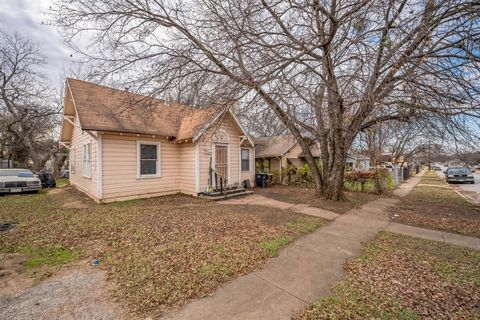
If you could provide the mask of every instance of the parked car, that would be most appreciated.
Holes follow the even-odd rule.
[[[442,170],[441,167],[437,166],[434,166],[433,169],[435,171],[441,171]]]
[[[41,182],[39,178],[34,176],[34,175],[30,170],[26,169],[0,169],[0,193],[11,193],[32,192],[36,192],[42,188]]]
[[[469,169],[464,167],[449,167],[445,172],[445,178],[446,182],[450,183],[454,182],[461,183],[469,183],[474,184],[475,182],[474,177],[471,173]]]

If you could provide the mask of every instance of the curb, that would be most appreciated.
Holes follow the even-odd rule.
[[[480,205],[480,201],[479,203],[476,199],[473,199],[470,197],[464,194],[459,190],[460,188],[455,186],[451,186],[452,190],[453,190],[460,196],[470,203],[474,205]]]

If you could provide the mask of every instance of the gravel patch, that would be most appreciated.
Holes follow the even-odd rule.
[[[97,270],[88,270],[85,268],[66,271],[31,288],[12,296],[0,299],[0,319],[14,319],[18,320],[45,319],[101,319],[105,320],[122,318],[121,313],[118,308],[113,303],[109,301],[105,286],[105,277],[103,271]]]

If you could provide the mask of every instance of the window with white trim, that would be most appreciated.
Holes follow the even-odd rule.
[[[250,171],[250,150],[248,149],[241,149],[241,171]]]
[[[75,149],[73,148],[70,149],[69,162],[69,169],[70,173],[74,174],[75,172]]]
[[[91,143],[86,143],[88,144],[83,145],[83,159],[82,164],[83,162],[82,168],[82,172],[84,177],[89,178],[91,177]]]
[[[137,142],[137,175],[139,178],[146,177],[156,177],[160,176],[160,143],[154,142]]]

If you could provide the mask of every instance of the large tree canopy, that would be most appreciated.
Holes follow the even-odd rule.
[[[70,40],[83,34],[92,40],[92,48],[86,53],[99,77],[105,77],[149,90],[153,94],[205,103],[221,99],[232,101],[251,108],[268,107],[298,140],[312,169],[318,191],[329,199],[341,199],[345,161],[348,150],[358,133],[382,121],[405,121],[417,117],[427,117],[443,123],[456,123],[479,117],[480,5],[477,1],[426,0],[418,1],[359,1],[347,0],[343,1],[215,0],[185,1],[138,0],[57,0],[53,11],[54,23],[61,26]],[[317,167],[309,149],[304,141],[303,136],[318,139],[321,151],[322,166]]]
[[[58,123],[59,103],[55,104],[55,93],[49,86],[45,76],[39,69],[45,62],[39,45],[30,41],[19,34],[8,34],[0,31],[0,158],[6,158],[14,161],[25,167],[30,160],[36,169],[41,169],[57,145],[53,137],[56,132],[56,127]]]

